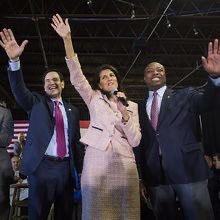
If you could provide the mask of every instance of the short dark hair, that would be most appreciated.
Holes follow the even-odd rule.
[[[61,71],[60,71],[56,69],[48,69],[43,73],[42,80],[44,84],[46,75],[50,72],[56,72],[59,76],[61,82],[65,81],[64,80],[64,77]]]
[[[96,73],[94,74],[93,83],[93,87],[95,90],[99,90],[103,92],[100,88],[99,86],[100,80],[100,75],[101,71],[109,69],[110,70],[114,73],[117,79],[118,85],[118,90],[121,91],[122,91],[121,88],[121,77],[117,69],[113,66],[109,64],[104,64],[100,66],[97,69]]]

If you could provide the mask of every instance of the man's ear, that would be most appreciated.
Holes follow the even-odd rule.
[[[61,86],[63,90],[65,86],[65,82],[63,81],[62,80],[61,85]]]

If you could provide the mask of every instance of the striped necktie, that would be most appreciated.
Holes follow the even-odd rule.
[[[151,123],[154,129],[156,130],[158,121],[159,110],[158,109],[158,99],[157,97],[158,93],[156,92],[153,93],[153,98],[152,102],[150,115],[151,119]]]

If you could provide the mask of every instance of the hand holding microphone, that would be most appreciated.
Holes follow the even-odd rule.
[[[118,92],[119,92],[117,88],[114,88],[111,92],[111,94],[116,96],[119,101],[125,106],[128,107],[129,105],[126,98],[121,96],[117,96]]]

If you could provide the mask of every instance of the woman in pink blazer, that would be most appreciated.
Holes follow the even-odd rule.
[[[66,54],[66,60],[70,75],[70,80],[85,102],[90,112],[90,125],[86,134],[81,138],[81,142],[86,146],[86,151],[84,161],[83,170],[81,178],[82,198],[82,220],[88,220],[92,219],[101,220],[138,220],[140,217],[139,192],[139,180],[134,156],[132,148],[138,146],[141,137],[137,107],[136,103],[128,101],[128,108],[119,100],[127,98],[123,92],[117,92],[117,94],[112,94],[112,90],[120,90],[118,72],[114,67],[109,65],[102,66],[98,72],[96,89],[92,89],[89,83],[83,74],[81,68],[78,58],[74,51],[72,43],[70,27],[67,18],[64,23],[62,18],[57,14],[53,16],[53,23],[51,24],[55,31],[63,38]]]

